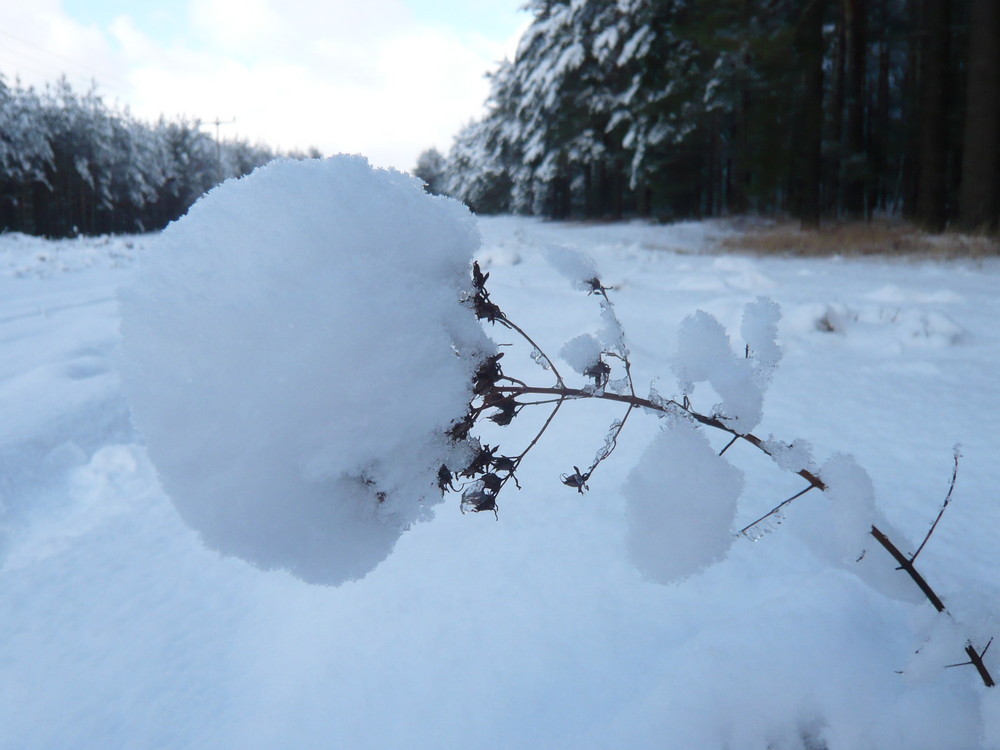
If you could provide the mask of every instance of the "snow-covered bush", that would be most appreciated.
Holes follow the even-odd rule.
[[[418,179],[372,168],[360,157],[340,157],[323,162],[277,163],[216,189],[167,231],[122,299],[123,369],[135,419],[164,485],[184,519],[213,547],[265,567],[282,567],[309,581],[335,583],[364,576],[389,554],[399,536],[447,492],[460,492],[462,511],[498,513],[498,496],[568,402],[591,398],[620,404],[625,411],[611,425],[591,464],[562,474],[562,483],[583,494],[600,464],[611,455],[631,413],[642,410],[663,418],[663,428],[626,481],[629,556],[655,582],[670,583],[724,559],[731,545],[814,489],[824,496],[808,519],[791,525],[824,564],[849,571],[887,596],[923,595],[939,612],[947,609],[916,569],[915,561],[934,529],[909,557],[899,550],[900,536],[877,511],[872,482],[853,458],[838,454],[817,469],[807,443],[760,439],[751,432],[761,420],[764,396],[782,352],[776,340],[779,309],[765,298],[746,305],[737,346],[718,319],[699,310],[681,323],[674,366],[680,396],[638,395],[624,330],[593,262],[568,248],[553,248],[547,255],[553,266],[599,305],[600,328],[570,339],[559,352],[581,380],[576,386],[563,377],[557,362],[490,298],[488,275],[471,258],[479,243],[472,216],[458,202],[425,194]],[[724,455],[737,440],[750,445],[805,482],[804,488],[743,529],[733,527],[744,475]],[[537,409],[549,410],[535,436],[517,447],[481,443],[485,421],[500,428]],[[504,371],[508,353],[539,365],[547,382],[538,386]],[[968,642],[965,654],[986,685],[993,685],[980,648]],[[516,345],[500,353],[480,325],[500,328]],[[704,435],[710,430],[729,440],[719,452]],[[917,586],[901,594],[899,568]]]

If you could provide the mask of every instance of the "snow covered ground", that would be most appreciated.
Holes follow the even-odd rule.
[[[807,525],[813,493],[795,502],[784,520],[754,542],[739,538],[725,560],[679,583],[663,586],[644,579],[626,554],[625,479],[659,427],[654,416],[636,414],[583,496],[559,483],[559,475],[590,461],[619,410],[604,404],[568,403],[518,474],[523,490],[504,489],[498,514],[461,515],[455,495],[402,537],[391,556],[364,579],[334,587],[309,585],[284,572],[266,572],[207,550],[177,516],[130,421],[115,364],[119,317],[115,296],[154,237],[48,242],[0,235],[0,748],[241,748],[729,748],[932,749],[1000,748],[1000,692],[985,688],[971,667],[943,668],[961,660],[967,637],[981,647],[1000,630],[1000,506],[996,489],[1000,407],[1000,262],[759,258],[714,252],[713,241],[734,231],[724,223],[579,225],[500,217],[479,220],[485,244],[479,254],[496,302],[549,352],[601,324],[595,300],[572,289],[542,256],[552,242],[579,248],[595,258],[625,326],[640,390],[654,380],[665,396],[678,392],[670,362],[679,322],[699,308],[714,314],[736,338],[744,305],[765,294],[783,308],[778,338],[785,355],[768,393],[758,435],[811,441],[817,461],[849,451],[872,476],[880,509],[915,547],[930,525],[948,489],[955,443],[963,454],[953,502],[920,559],[920,567],[954,615],[942,618],[925,602],[887,597],[811,552],[795,525]],[[748,523],[802,485],[746,445],[726,454],[747,476],[736,522]],[[989,651],[986,662],[1000,677],[1000,651]],[[508,441],[532,433],[514,424]]]

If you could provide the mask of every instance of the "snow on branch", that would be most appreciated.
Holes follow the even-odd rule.
[[[809,494],[800,535],[821,559],[879,588],[878,568],[892,563],[868,549],[875,540],[939,613],[948,608],[914,565],[953,497],[959,454],[942,509],[914,554],[905,556],[877,508],[872,480],[851,456],[837,454],[817,469],[809,443],[756,437],[766,391],[779,360],[777,304],[760,298],[745,307],[738,345],[715,317],[698,310],[681,322],[675,365],[677,396],[637,395],[629,343],[607,287],[590,258],[564,248],[551,249],[548,259],[575,287],[597,301],[598,330],[574,337],[558,351],[573,372],[564,375],[554,357],[490,297],[489,274],[471,260],[479,241],[473,216],[456,201],[429,196],[416,178],[372,168],[359,156],[322,161],[276,163],[211,192],[165,234],[121,299],[124,382],[136,423],[178,512],[210,547],[265,568],[283,568],[308,581],[332,584],[363,577],[384,560],[407,528],[430,517],[430,508],[454,492],[463,512],[501,516],[500,496],[509,485],[520,487],[518,469],[573,401],[604,401],[620,407],[589,463],[579,460],[559,476],[562,484],[581,494],[589,489],[596,469],[611,457],[633,412],[658,415],[664,425],[626,481],[628,555],[643,573],[661,584],[683,579],[723,560],[733,543],[758,536],[764,526]],[[736,445],[749,445],[807,483],[743,529],[733,528],[744,475],[728,460]],[[481,437],[506,428],[529,412],[543,415],[539,429],[517,445]],[[536,383],[509,374],[507,366],[520,354],[539,365]],[[985,653],[969,642],[966,653],[985,685],[993,686]],[[517,344],[501,352],[485,331],[504,330]],[[724,435],[725,448],[712,447],[708,432]],[[287,227],[296,226],[299,242],[289,244]]]

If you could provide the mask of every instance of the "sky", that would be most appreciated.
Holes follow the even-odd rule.
[[[316,148],[324,154],[363,153],[376,165],[412,170],[420,153],[431,146],[446,152],[456,131],[481,114],[488,91],[486,73],[513,50],[528,20],[521,0],[35,0],[0,0],[0,72],[7,81],[40,87],[64,74],[77,91],[86,91],[94,81],[106,101],[125,107],[141,119],[186,117],[201,120],[213,134],[217,119],[222,138],[238,137],[282,150]]]

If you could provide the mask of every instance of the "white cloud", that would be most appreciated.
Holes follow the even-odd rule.
[[[93,74],[109,91],[142,118],[185,116],[207,120],[236,118],[236,123],[225,127],[222,135],[237,135],[283,149],[315,147],[326,153],[346,152],[365,153],[374,163],[410,169],[420,151],[431,146],[447,149],[455,132],[478,113],[489,89],[484,73],[513,48],[514,39],[489,37],[496,29],[477,31],[458,29],[441,21],[417,23],[410,7],[400,0],[327,0],[191,0],[183,35],[158,40],[155,29],[141,27],[138,14],[119,16],[104,29],[70,20],[55,0],[40,0],[44,14],[22,14],[15,27],[46,48],[116,73],[109,77]],[[0,54],[0,71],[6,67]]]
[[[94,24],[80,24],[62,12],[59,0],[40,0],[29,2],[14,0],[0,0],[0,73],[12,81],[16,77],[25,85],[40,87],[55,80],[65,74],[75,88],[82,90],[88,88],[92,79],[102,83],[106,89],[120,95],[126,94],[128,86],[121,76],[113,50],[102,30]]]
[[[189,4],[189,14],[192,28],[219,50],[240,51],[264,44],[278,32],[284,24],[284,18],[276,12],[268,0],[197,0]]]
[[[153,55],[155,47],[154,43],[139,29],[135,25],[132,19],[127,16],[120,16],[114,20],[109,28],[109,34],[117,45],[123,58],[126,62],[147,59]]]

